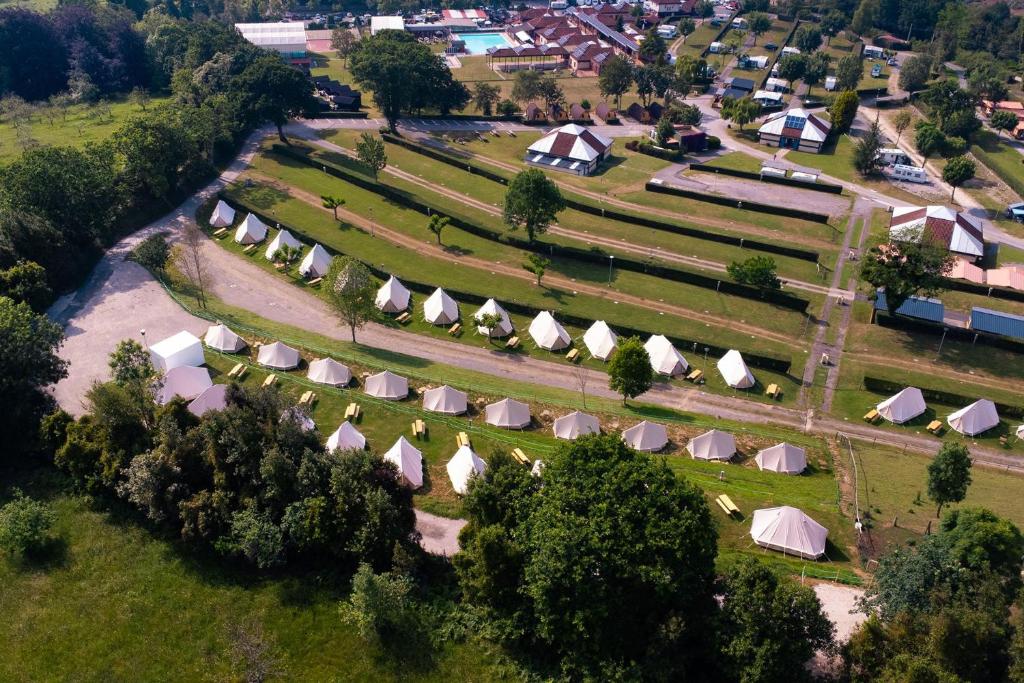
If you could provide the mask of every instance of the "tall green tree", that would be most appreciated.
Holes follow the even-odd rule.
[[[880,163],[878,154],[882,147],[882,138],[878,119],[876,118],[863,136],[857,140],[854,150],[854,166],[860,175],[867,176],[875,173]]]
[[[967,490],[971,482],[971,457],[965,444],[957,442],[944,442],[938,453],[928,465],[928,478],[927,483],[928,495],[937,505],[936,517],[940,517],[943,506],[962,501],[966,496]]]
[[[379,173],[387,166],[387,158],[385,146],[382,138],[375,136],[368,132],[363,132],[360,136],[355,145],[355,149],[358,160],[371,171],[375,181],[378,180]]]
[[[778,65],[778,76],[789,83],[790,90],[792,88],[793,82],[802,78],[805,72],[807,63],[807,57],[802,54],[787,54],[780,59]]]
[[[893,126],[897,133],[897,137],[896,144],[898,145],[903,133],[910,125],[913,122],[913,118],[909,110],[905,109],[901,109],[893,118],[892,122]]]
[[[243,115],[256,126],[267,121],[274,125],[282,142],[288,143],[282,128],[290,118],[302,115],[314,115],[319,109],[319,104],[313,93],[312,83],[307,75],[287,64],[276,55],[267,55],[250,64],[237,78],[235,84],[235,94],[239,99]]]
[[[837,95],[829,109],[832,126],[831,131],[832,135],[837,135],[847,132],[850,128],[855,118],[859,105],[859,99],[855,91],[849,90],[845,90]]]
[[[539,71],[527,70],[524,69],[516,72],[510,98],[524,105],[540,97],[541,93],[543,76]]]
[[[872,248],[861,262],[860,277],[876,289],[883,288],[889,313],[894,314],[910,296],[934,296],[945,289],[944,277],[952,267],[953,259],[944,246],[931,241],[925,236],[908,236],[906,241],[896,241],[890,244]]]
[[[722,102],[721,113],[722,117],[739,125],[741,132],[745,125],[754,121],[761,114],[761,108],[760,104],[749,97],[738,99],[727,98]]]
[[[736,282],[768,290],[780,290],[783,284],[777,274],[777,265],[773,258],[766,256],[755,256],[742,261],[731,262],[727,267],[727,272]]]
[[[430,232],[435,235],[438,245],[442,245],[442,233],[444,229],[450,222],[450,217],[435,213],[431,216],[427,227]]]
[[[757,38],[771,29],[772,23],[770,18],[764,12],[754,12],[747,16],[748,25],[748,29],[754,37],[753,45],[756,45]]]
[[[821,30],[816,26],[812,24],[802,24],[797,30],[794,37],[794,42],[804,55],[809,56],[817,50],[822,45],[822,37]]]
[[[830,55],[826,52],[822,51],[818,51],[810,55],[806,61],[803,79],[808,88],[808,96],[813,87],[823,82],[827,76],[831,60]]]
[[[645,34],[644,40],[640,43],[640,57],[645,61],[651,63],[663,63],[668,53],[668,47],[663,37],[652,28],[648,30]]]
[[[900,66],[899,83],[899,88],[912,92],[925,88],[927,83],[931,76],[932,60],[930,56],[926,55],[915,55],[905,60]]]
[[[954,199],[956,188],[974,178],[976,173],[976,166],[974,161],[970,158],[966,156],[958,156],[949,160],[943,169],[942,176],[943,180],[952,186],[952,190],[950,199],[951,203]]]
[[[328,302],[344,324],[349,327],[353,343],[356,342],[356,330],[364,324],[376,318],[375,291],[369,272],[364,264],[351,257],[344,256],[334,258],[325,280],[329,283],[326,293]]]
[[[341,59],[343,64],[347,64],[348,58],[357,46],[359,39],[352,29],[340,26],[332,30],[331,39],[331,47]]]
[[[620,55],[613,55],[602,68],[598,78],[600,93],[605,97],[615,97],[615,108],[621,108],[621,96],[630,90],[633,84],[633,68],[629,61]]]
[[[989,117],[989,125],[997,131],[1000,138],[1003,132],[1013,130],[1019,125],[1019,121],[1013,112],[1002,110],[998,110]]]
[[[925,158],[929,157],[943,149],[946,143],[946,137],[934,124],[928,121],[918,121],[915,130],[914,144],[917,149]]]
[[[518,173],[509,184],[504,200],[503,217],[506,224],[512,229],[524,228],[529,241],[533,242],[537,235],[546,232],[549,225],[566,206],[565,201],[556,184],[539,169],[528,169]]]
[[[478,82],[474,88],[473,93],[473,102],[476,108],[485,116],[491,116],[497,103],[501,97],[501,91],[497,86],[484,82]]]
[[[0,296],[7,297],[18,303],[25,302],[37,313],[43,313],[52,301],[52,291],[48,283],[45,269],[37,263],[30,261],[20,261],[10,267],[0,270]]]
[[[346,204],[346,200],[341,197],[333,195],[321,195],[322,207],[332,210],[332,214],[335,221],[338,221],[338,209],[342,207]]]
[[[827,44],[829,45],[832,38],[845,28],[848,22],[847,16],[841,11],[837,9],[831,9],[823,17],[821,21],[821,30],[827,37]]]
[[[540,286],[544,275],[551,264],[550,260],[537,253],[529,253],[527,257],[526,263],[523,264],[523,269],[533,274],[536,278],[536,286]]]
[[[624,406],[627,399],[636,397],[648,391],[653,386],[654,376],[649,354],[641,341],[636,337],[631,337],[620,341],[608,365],[609,388],[621,394]]]
[[[856,90],[863,76],[863,66],[861,58],[857,55],[849,55],[840,59],[836,67],[836,87],[838,91],[851,90]]]

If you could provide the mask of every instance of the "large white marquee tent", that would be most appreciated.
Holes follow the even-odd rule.
[[[161,385],[157,395],[157,403],[164,405],[176,397],[180,397],[186,400],[190,401],[196,398],[213,385],[209,372],[206,368],[189,366],[178,366],[170,370],[163,376]]]
[[[797,508],[785,506],[754,511],[750,533],[755,543],[763,547],[808,559],[817,559],[824,555],[828,530]]]
[[[408,379],[394,374],[386,370],[383,372],[367,377],[365,381],[365,385],[364,389],[366,394],[379,398],[390,400],[398,400],[405,399],[408,395]]]
[[[199,366],[205,364],[205,359],[202,344],[196,336],[187,331],[181,331],[148,347],[154,369],[165,373],[177,367],[184,366]]]
[[[227,407],[226,398],[226,392],[228,385],[224,384],[214,384],[205,390],[189,403],[188,410],[197,417],[201,417],[208,412],[218,410],[222,410]]]

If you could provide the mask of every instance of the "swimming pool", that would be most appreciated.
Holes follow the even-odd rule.
[[[486,54],[488,48],[510,46],[514,44],[505,37],[503,33],[499,32],[475,32],[458,34],[458,38],[464,41],[468,53],[473,55]]]

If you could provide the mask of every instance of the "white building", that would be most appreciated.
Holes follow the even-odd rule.
[[[370,21],[371,31],[371,35],[375,35],[379,32],[385,30],[392,30],[405,31],[405,23],[403,17],[399,16],[373,16]]]
[[[976,260],[984,256],[984,235],[982,223],[978,218],[942,205],[930,205],[925,207],[904,206],[893,208],[890,224],[890,239],[897,242],[919,241],[928,239],[943,246],[951,252]]]
[[[829,122],[802,108],[793,108],[769,116],[759,129],[760,142],[769,146],[793,149],[804,152],[819,153],[827,140],[831,127]]]
[[[276,51],[288,59],[302,58],[306,57],[306,39],[305,26],[303,22],[266,22],[262,23],[236,23],[235,27],[247,41],[259,47]]]

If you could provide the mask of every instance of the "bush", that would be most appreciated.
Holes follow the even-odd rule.
[[[155,274],[160,274],[164,271],[170,256],[170,248],[163,234],[154,234],[142,241],[132,252],[132,259]]]
[[[962,155],[966,152],[968,146],[967,142],[964,138],[957,136],[946,136],[943,146],[943,156],[948,157],[954,157]]]
[[[721,140],[716,136],[710,136],[710,135],[706,137],[707,147],[708,150],[716,150],[721,148]]]
[[[50,540],[50,530],[54,522],[54,512],[45,504],[26,496],[19,490],[15,490],[13,500],[0,508],[0,547],[12,554],[30,555],[43,549]]]
[[[683,159],[684,155],[681,151],[662,148],[646,142],[640,142],[636,151],[648,155],[665,160],[672,161],[679,161]]]

